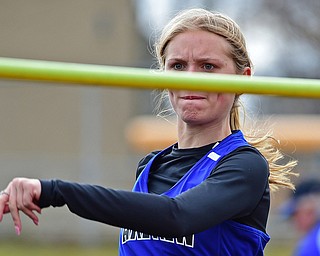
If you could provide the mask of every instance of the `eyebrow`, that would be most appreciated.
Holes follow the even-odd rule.
[[[217,63],[222,64],[225,62],[221,60],[216,58],[206,57],[202,57],[204,58],[198,58],[197,57],[196,62],[204,62],[208,61],[213,62],[219,62]],[[179,61],[185,61],[184,58],[180,57],[171,57],[166,60],[166,62]]]

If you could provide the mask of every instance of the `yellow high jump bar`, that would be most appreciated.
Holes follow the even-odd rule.
[[[85,64],[34,60],[10,58],[0,58],[0,79],[12,79],[19,80],[64,83],[82,85],[107,86],[146,89],[168,89],[206,91],[232,93],[242,93],[272,95],[292,97],[313,98],[320,98],[320,80],[314,79],[288,78],[262,77],[255,77],[228,75],[217,75],[202,73],[172,72],[163,72],[147,69]]]

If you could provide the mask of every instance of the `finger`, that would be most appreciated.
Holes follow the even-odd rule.
[[[26,215],[37,225],[38,225],[39,220],[38,218],[33,211],[39,211],[39,207],[36,206],[33,202],[33,196],[32,189],[29,185],[28,182],[22,180],[17,184],[16,189],[17,193],[16,202],[18,210],[23,212]]]
[[[41,210],[39,206],[34,203],[34,193],[29,189],[25,189],[24,187],[21,199],[21,206],[19,209],[25,213],[37,226],[39,222],[39,220],[38,216],[34,213],[34,211],[40,213],[41,213]]]
[[[9,193],[10,193],[9,202],[9,209],[14,223],[15,229],[17,235],[20,235],[22,228],[21,221],[19,213],[19,210],[17,206],[17,191],[15,186],[12,186]]]
[[[4,208],[3,213],[6,214],[10,212],[10,210],[8,204],[6,204]]]
[[[9,193],[5,192],[6,191],[1,191],[0,194],[0,220],[1,222],[3,218],[3,214],[7,213],[8,211],[7,212],[8,208],[7,205],[9,198]]]
[[[23,202],[25,207],[32,211],[31,215],[37,217],[32,219],[37,221],[36,222],[35,224],[38,224],[38,218],[33,212],[35,211],[40,214],[41,214],[41,209],[36,202],[38,201],[40,192],[39,193],[40,182],[36,180],[32,180],[33,186],[32,184],[31,189],[25,189],[26,193],[23,194]]]
[[[35,211],[41,214],[41,209],[36,202],[38,201],[39,193],[37,190],[37,188],[31,189],[23,189],[26,190],[26,193],[23,194],[23,200],[24,206],[25,206],[29,209],[33,211]]]

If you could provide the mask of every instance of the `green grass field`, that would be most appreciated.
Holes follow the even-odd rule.
[[[74,244],[46,244],[30,242],[23,242],[1,241],[0,244],[0,256],[14,255],[15,256],[58,256],[56,255],[63,256],[68,256],[72,255],[83,256],[107,256],[118,255],[117,250],[117,245],[103,246],[96,246],[92,247],[82,246]]]
[[[82,246],[75,244],[47,244],[31,242],[2,241],[0,241],[0,256],[14,255],[15,256],[58,256],[68,256],[72,255],[83,256],[109,256],[118,255],[117,248],[117,244],[106,246],[100,246],[90,247]],[[290,256],[292,251],[291,246],[287,245],[279,245],[277,246],[270,246],[266,249],[265,254],[267,256]]]

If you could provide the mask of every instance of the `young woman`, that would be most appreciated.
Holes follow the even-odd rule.
[[[0,220],[4,213],[11,213],[17,234],[21,232],[20,210],[38,224],[36,212],[40,213],[43,207],[67,205],[71,212],[85,218],[120,227],[119,251],[120,255],[263,255],[263,250],[269,239],[266,230],[266,226],[270,203],[269,187],[274,190],[280,186],[294,188],[289,178],[292,168],[296,165],[294,161],[279,165],[278,161],[283,155],[274,146],[274,141],[269,135],[259,136],[241,131],[239,116],[239,95],[233,94],[168,90],[168,95],[177,119],[178,139],[177,143],[161,151],[151,153],[140,161],[137,172],[137,179],[132,192],[55,180],[43,180],[19,178],[13,179],[0,195]],[[204,72],[216,74],[252,75],[252,65],[246,49],[245,40],[237,24],[229,18],[221,14],[200,9],[191,9],[180,13],[165,27],[155,47],[160,69],[166,71]]]

